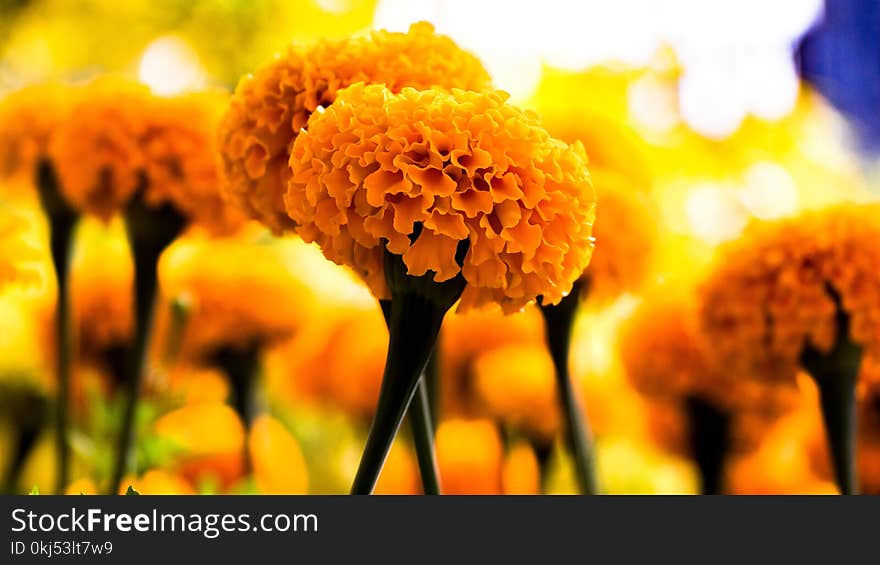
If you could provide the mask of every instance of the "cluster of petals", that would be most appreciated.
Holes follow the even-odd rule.
[[[16,178],[33,179],[36,163],[46,155],[51,136],[57,126],[65,120],[76,94],[76,89],[55,83],[48,83],[24,87],[7,95],[0,103],[0,179]]]
[[[313,112],[332,103],[339,90],[357,82],[382,83],[395,92],[407,86],[421,89],[457,87],[482,91],[490,86],[490,78],[478,59],[460,48],[448,37],[436,34],[431,24],[421,22],[412,25],[407,33],[376,31],[366,36],[322,41],[307,45],[294,44],[239,83],[220,131],[221,154],[225,179],[224,189],[233,202],[277,233],[291,229],[294,225],[285,211],[283,197],[290,174],[288,161],[292,143]]]
[[[108,75],[81,87],[67,118],[59,123],[49,142],[48,155],[57,172],[62,192],[74,207],[107,221],[135,196],[143,197],[148,204],[156,206],[168,203],[192,221],[216,231],[229,231],[241,221],[224,202],[219,189],[219,168],[215,157],[216,131],[227,97],[216,92],[172,97],[157,97],[141,84]]]
[[[519,310],[540,296],[544,303],[558,304],[589,264],[593,249],[592,226],[595,216],[595,197],[581,144],[571,146],[550,137],[535,115],[508,104],[505,92],[442,91],[405,88],[397,95],[382,85],[358,84],[339,92],[335,103],[310,119],[308,126],[296,139],[289,159],[293,175],[284,201],[302,239],[318,243],[329,260],[354,268],[378,298],[389,298],[383,272],[383,252],[400,255],[412,277],[431,273],[435,282],[447,281],[461,274],[467,283],[459,308],[463,310],[497,302],[507,312]],[[462,263],[455,255],[467,247]]]
[[[597,218],[593,229],[596,245],[590,264],[584,276],[589,279],[588,297],[597,300],[612,300],[622,293],[636,291],[647,279],[650,272],[659,233],[656,212],[647,193],[626,176],[615,171],[592,167],[590,169],[597,196]]]
[[[835,293],[849,320],[849,338],[864,348],[862,368],[876,366],[880,334],[880,225],[880,205],[851,203],[804,213],[797,217],[753,224],[740,239],[725,245],[719,252],[715,269],[703,285],[700,309],[700,325],[721,367],[734,374],[772,381],[791,382],[799,369],[801,353],[809,346],[827,352],[833,345],[837,335]]]

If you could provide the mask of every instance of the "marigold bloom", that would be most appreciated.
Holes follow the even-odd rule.
[[[508,451],[503,465],[502,476],[503,490],[505,494],[514,495],[530,495],[541,494],[541,474],[536,455],[531,446],[524,442],[519,442]]]
[[[33,181],[37,161],[46,155],[51,135],[57,126],[64,120],[76,94],[76,89],[59,84],[49,84],[27,86],[6,96],[0,103],[0,179],[15,177]]]
[[[486,411],[489,415],[547,442],[551,442],[560,429],[560,417],[556,394],[555,372],[551,357],[544,346],[511,345],[494,349],[478,357],[474,363],[475,393],[481,399]]]
[[[283,197],[290,174],[288,163],[292,143],[313,112],[332,103],[339,90],[357,82],[382,83],[395,92],[407,86],[421,89],[457,87],[474,90],[484,90],[490,86],[489,76],[477,58],[461,49],[448,37],[435,34],[431,24],[423,22],[412,25],[407,34],[377,31],[368,36],[318,42],[308,46],[294,45],[239,83],[221,130],[221,152],[228,194],[233,202],[277,233],[294,226],[285,210]]]
[[[242,455],[245,441],[243,425],[233,409],[223,404],[207,402],[187,405],[164,415],[155,423],[156,434],[176,446],[181,451],[172,466],[182,476],[195,483],[206,477],[212,477],[219,480],[226,487],[240,477],[243,471]]]
[[[864,347],[864,366],[871,366],[880,346],[880,270],[880,205],[846,204],[804,214],[797,218],[752,224],[741,239],[722,247],[717,260],[717,267],[703,287],[700,317],[702,329],[717,355],[720,366],[731,374],[778,382],[792,382],[799,366],[801,353],[808,344],[821,351],[828,352],[835,340],[835,303],[827,288],[831,286],[840,297],[842,307],[850,319],[850,339]]]
[[[436,451],[441,480],[441,491],[446,494],[500,494],[502,490],[502,467],[504,455],[501,440],[496,426],[489,420],[450,419],[441,423],[436,433]]]
[[[133,334],[133,291],[134,271],[129,249],[121,226],[111,231],[98,230],[93,224],[84,223],[80,230],[79,244],[73,255],[70,270],[70,284],[78,347],[81,358],[91,360],[112,348],[129,344]]]
[[[382,85],[357,84],[338,94],[336,103],[310,120],[308,129],[298,136],[291,154],[292,177],[286,198],[288,210],[304,240],[317,242],[330,260],[355,268],[378,298],[389,298],[383,271],[383,248],[402,257],[410,275],[421,276],[432,270],[436,282],[448,281],[461,273],[468,284],[461,298],[460,310],[497,302],[508,312],[519,310],[540,295],[545,303],[558,303],[588,265],[592,251],[591,227],[594,219],[595,198],[581,145],[570,146],[549,137],[535,116],[506,103],[507,94],[405,89],[395,95]],[[464,240],[470,244],[461,268],[456,260],[457,246]],[[409,242],[419,224],[422,228],[414,243]]]
[[[60,123],[49,144],[49,155],[58,174],[62,192],[75,208],[90,212],[106,220],[128,200],[139,187],[145,162],[140,143],[147,129],[146,119],[154,102],[146,86],[113,77],[103,77],[84,86],[70,110],[69,118]]]
[[[389,495],[414,495],[423,494],[416,456],[411,446],[398,438],[392,445],[373,493]]]
[[[714,370],[705,343],[700,339],[693,305],[687,297],[677,295],[672,289],[664,289],[669,292],[654,292],[651,297],[643,302],[622,327],[619,336],[619,351],[626,373],[634,387],[645,396],[679,399],[691,394],[705,395],[716,401],[726,403],[730,396],[730,383],[726,373]]]
[[[643,187],[638,186],[625,176],[614,170],[590,168],[597,195],[597,218],[593,228],[596,245],[590,264],[583,276],[589,280],[588,296],[592,299],[606,300],[616,298],[620,293],[636,290],[647,279],[658,237],[657,216]]]
[[[197,493],[192,485],[185,479],[173,473],[160,469],[151,469],[139,477],[128,477],[123,480],[118,494],[124,495],[130,486],[141,495],[192,495]]]
[[[106,221],[140,190],[144,190],[145,202],[155,206],[170,202],[183,216],[215,231],[229,231],[241,223],[240,215],[225,204],[219,190],[219,171],[215,156],[216,130],[227,98],[219,93],[202,93],[169,98],[156,97],[142,84],[113,77],[102,77],[83,87],[67,118],[60,123],[49,144],[49,155],[58,173],[61,190],[75,208],[94,214]]]
[[[474,415],[483,407],[475,394],[475,383],[474,364],[479,357],[495,349],[508,346],[522,346],[527,348],[542,347],[544,343],[544,324],[538,308],[528,306],[524,311],[506,316],[498,308],[472,311],[464,314],[453,312],[446,316],[438,347],[440,358],[442,410],[453,414]]]
[[[281,422],[267,415],[261,415],[254,420],[250,432],[248,446],[253,466],[254,479],[259,492],[263,494],[306,494],[308,490],[308,474],[304,457],[298,443]]]
[[[28,239],[28,226],[25,220],[0,203],[0,244],[2,248],[0,255],[0,291],[4,287],[11,284],[31,284],[37,282],[41,279],[37,261],[39,256],[37,249]]]
[[[269,343],[289,336],[306,320],[310,302],[310,291],[303,281],[297,265],[289,263],[279,249],[271,243],[230,238],[207,240],[194,238],[181,241],[169,248],[160,261],[160,283],[163,295],[170,299],[183,298],[188,306],[181,348],[183,356],[209,355],[222,347],[244,348]],[[169,321],[162,319],[163,326]]]

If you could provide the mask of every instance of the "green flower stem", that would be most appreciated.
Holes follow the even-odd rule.
[[[242,421],[245,431],[245,437],[243,457],[245,474],[252,472],[252,463],[247,441],[254,419],[262,410],[257,393],[257,385],[260,367],[260,357],[261,347],[256,343],[243,348],[223,347],[215,351],[210,357],[213,363],[223,371],[229,381],[231,392],[231,404]]]
[[[580,298],[582,281],[577,281],[570,292],[558,305],[541,305],[540,309],[545,319],[545,330],[548,347],[554,364],[558,399],[566,429],[566,439],[574,459],[579,487],[582,494],[596,494],[598,490],[594,463],[592,434],[573,387],[569,371],[569,356],[572,330]]]
[[[74,231],[79,215],[66,201],[61,193],[54,168],[48,160],[42,160],[38,163],[36,174],[38,192],[42,207],[49,221],[51,255],[57,282],[57,297],[55,318],[56,366],[58,389],[55,424],[56,438],[57,470],[55,492],[62,493],[67,484],[70,464],[69,423],[72,351],[72,329],[69,287],[69,267]]]
[[[434,449],[434,433],[431,406],[426,381],[426,375],[422,375],[418,382],[409,413],[409,419],[413,441],[415,446],[424,493],[428,495],[440,495],[439,472]],[[390,326],[391,312],[391,300],[379,300],[386,323]],[[437,355],[431,354],[425,372],[427,372]]]
[[[721,409],[715,404],[706,400],[701,397],[692,395],[687,397],[684,402],[688,421],[691,447],[693,456],[701,478],[701,494],[708,495],[723,494],[723,482],[725,462],[730,445],[730,418],[729,413]]]
[[[842,306],[840,296],[830,285],[826,285],[826,290],[836,304],[836,340],[830,351],[823,353],[809,344],[804,349],[801,356],[801,363],[818,387],[822,415],[836,481],[841,494],[858,494],[858,483],[856,469],[856,451],[857,423],[855,391],[862,358],[862,347],[851,340],[849,330],[849,317]]]
[[[432,271],[417,277],[409,275],[401,257],[386,251],[384,257],[385,276],[391,295],[391,309],[389,327],[389,346],[377,408],[368,436],[363,455],[351,489],[351,494],[370,494],[373,490],[391,445],[409,406],[435,345],[444,316],[461,295],[465,287],[465,281],[461,273],[452,279],[441,283],[434,282]],[[467,241],[460,242],[456,258],[460,265],[467,251]]]
[[[133,255],[135,276],[135,333],[133,345],[129,352],[126,381],[127,392],[125,409],[117,446],[116,456],[107,494],[116,494],[127,469],[135,439],[135,426],[139,396],[147,366],[147,357],[158,285],[158,275],[157,268],[160,255],[185,227],[185,219],[169,205],[152,208],[144,203],[141,190],[130,202],[125,211],[126,226]]]
[[[546,492],[548,488],[550,465],[552,458],[553,444],[538,438],[530,437],[529,443],[534,451],[538,466],[541,493]]]
[[[0,391],[0,396],[4,397],[0,410],[5,416],[10,417],[14,425],[15,436],[10,443],[9,457],[0,488],[0,494],[18,494],[19,480],[26,461],[49,419],[49,399],[36,390],[20,389],[3,387]]]

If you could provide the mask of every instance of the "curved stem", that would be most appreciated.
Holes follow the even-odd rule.
[[[370,494],[373,490],[386,457],[411,401],[434,346],[446,310],[427,297],[415,292],[402,292],[392,299],[389,326],[389,345],[377,409],[373,419],[362,458],[351,489],[351,494]]]
[[[566,429],[566,439],[574,459],[578,483],[582,494],[593,494],[597,493],[592,441],[592,434],[579,401],[573,387],[569,372],[569,355],[572,330],[579,300],[581,282],[577,281],[570,294],[557,305],[541,305],[540,309],[544,317],[547,343],[555,368],[557,396]]]
[[[432,354],[429,358],[424,375],[419,379],[415,395],[412,402],[409,414],[409,419],[413,441],[415,447],[424,494],[429,495],[440,495],[439,472],[434,449],[434,435],[431,403],[426,382],[426,376],[432,365],[436,368],[436,355]],[[380,306],[387,325],[390,327],[392,304],[391,300],[379,300]]]
[[[836,481],[841,494],[857,494],[856,451],[857,424],[855,391],[862,358],[862,347],[852,341],[849,335],[849,317],[842,305],[840,296],[834,288],[826,283],[826,291],[836,305],[836,340],[831,350],[826,353],[819,351],[810,344],[805,347],[801,356],[801,362],[818,387],[822,414]]]
[[[69,425],[69,416],[72,351],[72,329],[69,287],[69,267],[74,230],[79,216],[69,205],[61,194],[54,169],[48,161],[43,160],[37,164],[37,187],[42,207],[49,221],[51,255],[57,282],[57,297],[55,319],[56,367],[58,386],[58,393],[55,422],[57,466],[55,493],[62,493],[67,484],[70,464]]]
[[[158,281],[157,265],[160,255],[181,232],[186,224],[185,218],[170,205],[155,207],[147,206],[142,197],[147,182],[143,181],[140,189],[128,204],[125,213],[126,226],[133,256],[135,280],[135,337],[126,365],[126,381],[127,393],[122,425],[118,439],[116,456],[108,490],[109,494],[117,494],[126,470],[135,440],[135,426],[139,396],[147,366],[148,345],[153,323],[154,304],[156,300]]]
[[[230,347],[224,347],[219,349],[210,356],[213,363],[221,368],[230,383],[232,405],[244,425],[245,437],[249,438],[252,425],[255,417],[262,411],[259,402],[257,391],[257,382],[260,365],[260,347],[256,343],[241,349]],[[245,474],[251,473],[252,464],[247,438],[244,444],[243,460]]]
[[[438,465],[434,448],[434,433],[429,398],[424,376],[419,380],[409,415],[411,430],[416,452],[424,494],[429,495],[437,495],[441,494]]]
[[[708,495],[717,495],[723,493],[723,484],[724,466],[730,443],[730,419],[729,414],[719,408],[714,404],[696,396],[690,396],[685,399],[685,407],[689,425],[690,440],[693,456],[698,468],[701,480],[701,494]]]
[[[130,351],[127,366],[125,388],[125,404],[122,423],[117,442],[116,455],[111,477],[108,494],[117,494],[123,478],[127,470],[130,456],[135,439],[135,425],[139,398],[146,369],[148,345],[153,319],[153,309],[158,283],[157,266],[159,253],[133,248],[135,268],[135,302],[136,324],[134,342]]]

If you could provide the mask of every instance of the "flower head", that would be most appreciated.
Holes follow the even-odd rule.
[[[29,241],[28,222],[0,201],[0,244],[2,248],[0,255],[0,290],[10,284],[32,284],[40,281],[41,277],[38,265],[39,252],[35,244]]]
[[[615,171],[590,168],[597,195],[597,218],[593,230],[596,241],[596,248],[585,275],[589,280],[588,296],[595,299],[613,299],[623,292],[636,290],[645,281],[650,270],[651,261],[658,237],[657,216],[646,193],[625,176]]]
[[[225,186],[233,202],[276,232],[292,228],[293,224],[285,211],[283,197],[290,174],[288,164],[292,143],[313,112],[332,103],[339,90],[357,82],[382,83],[395,92],[407,86],[423,89],[432,87],[483,90],[490,86],[490,78],[478,59],[460,48],[448,37],[435,34],[431,24],[423,22],[412,25],[407,34],[377,31],[365,37],[321,41],[308,46],[291,45],[284,53],[240,81],[221,129],[221,154],[227,182]]]
[[[76,209],[91,213],[106,221],[142,190],[146,202],[153,207],[168,203],[189,219],[216,232],[232,230],[241,223],[241,215],[225,204],[219,189],[219,169],[216,160],[216,130],[226,102],[225,95],[210,92],[167,98],[154,97],[144,85],[113,77],[102,77],[83,87],[66,120],[61,122],[50,143],[49,155],[57,171],[62,192]]]
[[[308,475],[305,460],[298,443],[282,423],[268,415],[261,415],[256,418],[250,431],[248,447],[253,464],[254,478],[257,487],[262,494],[306,494],[308,490]]]
[[[880,205],[847,204],[806,213],[796,218],[752,224],[741,239],[725,246],[719,253],[716,268],[703,287],[700,315],[702,329],[717,355],[720,365],[732,374],[772,381],[792,382],[799,366],[801,353],[808,344],[821,351],[828,351],[836,340],[835,293],[850,321],[850,339],[864,347],[864,367],[873,366],[880,346],[880,273]]]
[[[400,255],[410,275],[419,276],[432,272],[435,283],[449,280],[461,273],[467,284],[461,299],[460,310],[497,302],[508,312],[518,310],[541,295],[545,303],[558,303],[588,265],[592,251],[591,227],[594,219],[595,198],[586,166],[586,157],[579,143],[572,147],[551,138],[533,115],[506,103],[506,93],[404,89],[397,95],[381,85],[357,84],[337,94],[337,101],[321,114],[315,114],[294,144],[290,162],[293,174],[286,197],[287,210],[304,240],[317,242],[330,260],[353,267],[379,299],[389,296],[383,273],[383,250]],[[468,242],[463,259],[459,258],[463,242]]]
[[[49,144],[49,155],[57,172],[63,194],[73,206],[82,211],[88,211],[107,221],[140,187],[145,160],[140,144],[146,130],[146,118],[154,101],[146,86],[114,77],[103,77],[93,81],[82,88],[66,119],[60,123]]]
[[[79,351],[83,358],[92,359],[111,348],[129,344],[133,334],[133,298],[134,270],[129,251],[121,226],[113,231],[106,231],[85,220],[80,229],[80,240],[72,259],[70,279],[73,312]]]
[[[267,242],[251,241],[241,238],[222,238],[203,241],[198,237],[178,242],[164,254],[159,266],[161,291],[170,300],[180,299],[188,306],[181,347],[182,353],[189,358],[208,356],[224,347],[242,348],[264,345],[288,337],[297,330],[308,316],[310,291],[300,276],[297,266],[289,263],[279,248]]]
[[[497,428],[490,420],[455,419],[445,420],[437,430],[436,445],[438,464],[442,482],[441,487],[445,494],[502,494],[504,449]]]
[[[551,444],[560,427],[560,416],[556,398],[555,371],[552,360],[545,346],[541,345],[528,346],[515,345],[496,348],[478,357],[474,364],[476,394],[481,400],[490,415]]]
[[[219,166],[216,159],[217,145],[217,128],[228,101],[227,95],[219,92],[204,92],[175,97],[155,99],[153,113],[142,141],[144,169],[148,183],[146,197],[148,203],[156,205],[168,202],[192,221],[216,233],[230,232],[243,222],[239,212],[225,202],[219,189],[220,183]]]
[[[57,126],[65,120],[76,93],[75,89],[59,84],[52,83],[25,87],[6,96],[0,103],[0,178],[21,177],[30,181],[33,177],[37,161],[46,155],[51,135]]]

